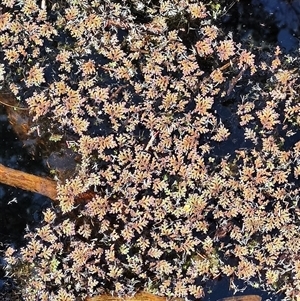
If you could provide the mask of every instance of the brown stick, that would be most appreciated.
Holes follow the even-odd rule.
[[[57,184],[55,181],[47,179],[27,173],[9,168],[4,166],[0,163],[0,183],[8,185],[33,192],[35,192],[46,196],[55,201],[57,197],[57,192],[56,188]]]
[[[262,298],[258,295],[241,295],[243,296],[238,296],[228,297],[217,300],[218,301],[261,301]]]
[[[85,301],[131,301],[166,301],[167,299],[167,297],[163,297],[159,296],[146,292],[140,292],[131,297],[119,298],[117,296],[105,295],[101,295],[93,297],[88,298],[87,297]],[[175,298],[170,300],[174,301],[183,301],[183,299]]]

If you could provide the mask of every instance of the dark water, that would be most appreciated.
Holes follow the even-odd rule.
[[[252,0],[252,4],[256,10],[264,9],[263,12],[268,15],[268,17],[273,19],[274,24],[277,28],[277,40],[279,45],[287,52],[293,51],[299,47],[299,32],[300,10],[300,1],[296,0],[290,1],[259,0]]]
[[[42,220],[42,211],[51,204],[47,198],[38,194],[32,193],[1,184],[0,187],[0,255],[8,245],[12,245],[16,247],[21,247],[24,243],[23,238],[26,228],[33,228]],[[8,167],[44,176],[47,172],[39,160],[33,160],[32,156],[28,154],[22,143],[18,139],[15,135],[8,121],[4,110],[0,106],[0,163]],[[6,300],[1,296],[14,289],[9,278],[5,277],[5,272],[3,268],[3,261],[0,256],[0,300]],[[10,301],[16,301],[13,299],[7,299]]]
[[[239,41],[250,47],[256,46],[263,51],[268,49],[270,45],[279,45],[285,53],[291,53],[299,48],[300,18],[300,1],[296,0],[254,0],[250,1],[244,0],[238,0],[235,4],[223,17],[222,23],[231,30],[236,41]]]
[[[258,295],[262,297],[262,301],[266,301],[268,300],[273,301],[277,301],[281,300],[285,297],[280,294],[277,295],[273,293],[269,293],[261,290],[259,287],[257,288],[252,287],[246,283],[242,281],[236,281],[234,282],[236,286],[235,289],[230,289],[230,280],[227,278],[223,278],[217,281],[213,281],[207,284],[207,295],[203,299],[203,301],[214,301],[223,298],[235,296],[246,295]]]

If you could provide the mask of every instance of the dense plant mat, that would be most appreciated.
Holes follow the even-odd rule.
[[[226,31],[221,21],[228,8],[196,1],[102,1],[22,1],[6,0],[1,2],[0,51],[4,61],[0,66],[0,80],[29,112],[31,132],[73,152],[78,160],[74,172],[57,183],[57,204],[43,212],[43,220],[37,228],[26,232],[26,244],[22,248],[8,247],[5,256],[8,271],[19,281],[24,300],[71,301],[81,298],[111,294],[122,298],[144,290],[162,296],[192,300],[203,297],[206,280],[221,277],[239,278],[264,289],[285,293],[288,299],[300,298],[300,221],[299,198],[300,154],[299,55],[284,55],[279,47],[269,47],[267,52],[252,45],[240,45],[239,36]],[[26,274],[17,273],[19,267],[26,268]]]

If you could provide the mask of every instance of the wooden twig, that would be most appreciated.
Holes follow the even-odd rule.
[[[41,194],[48,197],[54,201],[57,199],[57,190],[56,188],[57,184],[55,181],[20,171],[6,167],[0,163],[0,183],[18,188],[29,191]]]
[[[29,109],[30,108],[21,107],[13,105],[11,105],[7,103],[4,103],[6,102],[0,100],[0,104],[2,104],[2,105],[18,110],[16,109],[20,110],[24,110],[28,111]]]
[[[101,295],[93,297],[87,298],[86,297],[85,301],[131,301],[166,301],[167,299],[168,298],[159,296],[146,292],[138,292],[140,293],[136,293],[134,296],[130,297],[120,298],[116,296],[106,295]],[[183,301],[183,299],[175,298],[172,299],[172,301]]]

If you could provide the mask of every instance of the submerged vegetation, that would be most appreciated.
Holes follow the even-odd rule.
[[[202,298],[205,280],[223,275],[251,282],[260,278],[262,288],[285,292],[287,299],[300,298],[300,244],[299,217],[300,138],[298,56],[284,55],[278,46],[262,52],[254,46],[249,49],[220,27],[220,18],[231,8],[224,5],[193,1],[74,1],[3,0],[1,4],[0,29],[0,54],[3,60],[0,72],[3,87],[8,87],[22,106],[28,107],[32,119],[31,132],[39,136],[65,139],[65,148],[69,148],[78,156],[73,175],[58,182],[57,188],[59,205],[46,209],[41,227],[26,233],[27,245],[19,250],[9,247],[6,251],[7,270],[13,273],[19,266],[26,267],[28,281],[21,281],[24,300],[45,300],[68,301],[109,292],[121,296],[145,289],[167,297]]]

